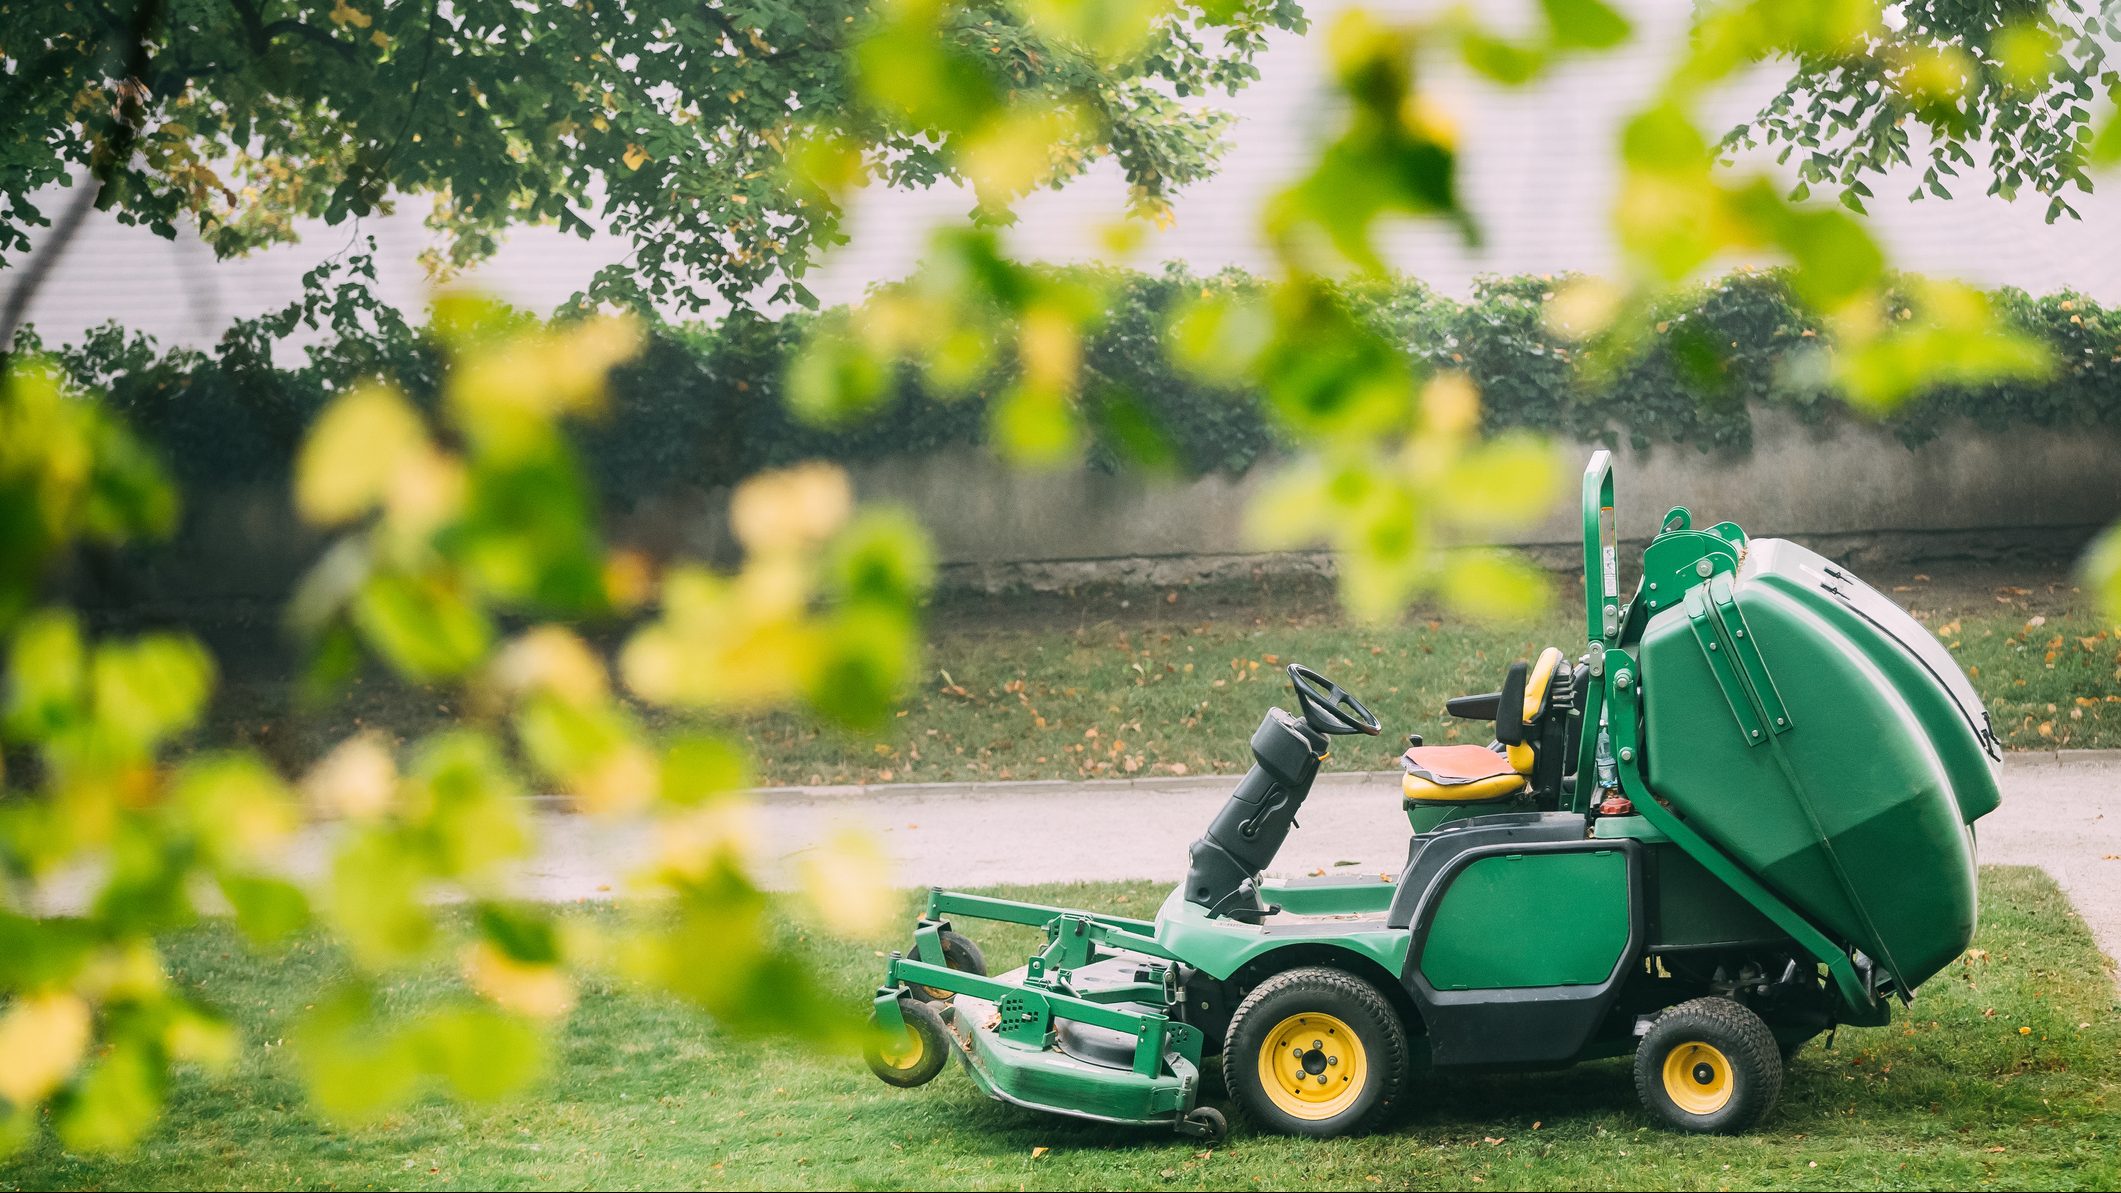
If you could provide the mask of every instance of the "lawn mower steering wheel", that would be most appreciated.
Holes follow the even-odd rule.
[[[1317,672],[1296,663],[1287,667],[1305,722],[1315,731],[1329,735],[1365,734],[1374,736],[1381,733],[1381,724],[1376,716],[1356,698]]]

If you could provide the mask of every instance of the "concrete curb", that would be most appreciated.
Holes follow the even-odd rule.
[[[1193,789],[1217,781],[1236,782],[1236,773],[1204,773],[1196,775],[1084,780],[989,780],[950,782],[773,786],[754,788],[749,794],[762,801],[777,803],[807,803],[862,799],[1030,798],[1057,795],[1074,789],[1101,792]],[[2007,766],[2121,766],[2121,748],[2041,751],[2012,751],[2006,754]],[[1383,783],[1396,783],[1400,771],[1329,772],[1319,776],[1316,786],[1321,789],[1368,787]],[[573,802],[566,796],[542,794],[525,797],[539,811],[562,813],[573,811]]]
[[[1203,773],[1199,775],[1087,780],[999,780],[931,783],[892,783],[766,787],[752,789],[752,796],[765,800],[817,801],[863,797],[920,798],[986,797],[1050,795],[1072,790],[1090,790],[1100,792],[1192,789],[1215,782],[1235,782],[1241,775],[1233,773]],[[1333,772],[1319,775],[1315,788],[1367,785],[1382,781],[1397,781],[1401,771]]]

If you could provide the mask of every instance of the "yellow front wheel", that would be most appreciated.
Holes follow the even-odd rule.
[[[903,997],[897,1003],[905,1024],[904,1029],[887,1029],[879,1023],[874,1012],[870,1014],[863,1057],[873,1073],[887,1084],[908,1088],[924,1084],[938,1075],[947,1062],[953,1037],[933,1005]]]
[[[1309,966],[1276,975],[1252,990],[1231,1020],[1223,1052],[1224,1078],[1239,1109],[1256,1125],[1277,1132],[1324,1137],[1351,1133],[1372,1127],[1383,1117],[1406,1082],[1408,1065],[1405,1029],[1396,1010],[1371,983],[1342,970]]]
[[[1346,1022],[1328,1013],[1299,1013],[1285,1017],[1270,1030],[1258,1054],[1259,1078],[1264,1094],[1283,1112],[1303,1119],[1327,1119],[1346,1110],[1367,1083],[1367,1057],[1359,1038]]]
[[[1674,1006],[1658,1017],[1638,1047],[1635,1070],[1638,1093],[1646,1107],[1669,1126],[1700,1133],[1740,1133],[1755,1125],[1771,1108],[1779,1092],[1783,1070],[1781,1053],[1771,1029],[1754,1011],[1730,999],[1707,996]]]

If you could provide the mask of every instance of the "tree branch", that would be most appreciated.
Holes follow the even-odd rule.
[[[263,26],[263,31],[268,40],[276,38],[283,33],[293,33],[332,50],[348,61],[356,60],[358,52],[353,44],[341,41],[327,31],[293,19],[280,19]]]
[[[15,335],[34,298],[65,253],[108,184],[108,177],[127,161],[147,109],[144,101],[128,101],[123,82],[142,80],[149,72],[148,35],[162,16],[164,0],[142,0],[133,12],[118,98],[113,111],[118,126],[99,170],[92,155],[90,177],[77,189],[46,243],[32,254],[0,313],[0,360],[11,355]]]
[[[752,41],[753,31],[742,29],[717,7],[706,6],[701,9],[712,21],[722,29],[739,54],[769,63],[776,63],[791,57],[800,49],[830,50],[837,47],[800,40],[780,50],[763,51]]]
[[[364,182],[364,195],[370,204],[380,200],[382,191],[388,184],[383,174],[404,144],[424,97],[424,90],[438,40],[439,0],[429,0],[426,35],[421,61],[412,86],[412,93],[404,117],[390,146],[373,167],[362,167],[369,177],[382,183],[370,194]]]

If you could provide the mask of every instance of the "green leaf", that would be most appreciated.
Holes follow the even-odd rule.
[[[1601,0],[1540,0],[1554,40],[1558,46],[1570,49],[1604,50],[1623,43],[1631,36],[1632,28],[1626,18]]]
[[[1442,589],[1443,600],[1453,609],[1482,618],[1509,621],[1525,621],[1543,612],[1549,600],[1549,585],[1545,574],[1515,555],[1489,551],[1467,551],[1454,554],[1445,567]]]
[[[1105,393],[1093,407],[1099,438],[1112,446],[1121,461],[1150,474],[1175,472],[1180,464],[1178,451],[1172,439],[1149,408],[1130,394],[1116,390]]]
[[[480,934],[513,960],[529,964],[550,965],[562,960],[559,936],[549,911],[541,906],[511,904],[482,899],[475,909],[474,918]]]
[[[364,986],[342,987],[317,1004],[290,1034],[290,1043],[312,1102],[324,1116],[343,1123],[359,1123],[373,1120],[407,1103],[415,1094],[421,1074],[419,1045],[404,1032],[387,1028],[376,1020],[371,991]]]
[[[1559,478],[1567,474],[1557,467],[1554,446],[1531,435],[1515,434],[1472,445],[1453,461],[1436,489],[1439,512],[1456,523],[1467,527],[1520,528],[1556,511],[1562,492]]]
[[[296,464],[296,502],[304,517],[319,525],[336,525],[366,514],[382,500],[395,475],[408,457],[427,449],[427,433],[419,416],[396,390],[378,385],[365,385],[346,394],[329,405],[307,434]],[[441,307],[437,308],[437,326],[441,327]]]
[[[990,415],[995,443],[1003,456],[1020,468],[1055,468],[1069,461],[1080,452],[1082,441],[1081,420],[1067,395],[1045,387],[1015,385],[993,405]]]
[[[752,783],[749,759],[743,748],[723,738],[696,736],[678,739],[666,749],[660,769],[662,801],[677,807],[693,806],[727,793],[743,790]]]
[[[371,576],[363,585],[354,602],[354,620],[370,642],[391,664],[410,678],[427,682],[460,676],[484,658],[492,643],[493,629],[486,615],[459,590],[439,582],[388,573]]]
[[[431,1013],[418,1027],[415,1039],[422,1066],[440,1078],[454,1095],[469,1101],[492,1102],[519,1094],[535,1080],[544,1067],[543,1040],[536,1028],[520,1017],[478,1006],[459,1006]]]
[[[160,1059],[143,1041],[122,1036],[91,1066],[59,1108],[54,1118],[58,1135],[69,1149],[88,1152],[117,1152],[133,1146],[161,1114],[167,1078]]]
[[[101,727],[132,747],[144,749],[192,726],[201,714],[213,683],[213,665],[207,653],[190,637],[156,633],[128,643],[106,643],[95,648],[90,679],[96,717]]]
[[[39,918],[0,910],[0,988],[19,991],[69,986],[100,942],[97,926],[79,918]]]
[[[809,701],[814,710],[829,720],[852,727],[873,729],[885,723],[912,677],[919,648],[913,620],[903,612],[867,605],[851,607],[831,618],[824,627],[814,668],[804,682]]]
[[[331,917],[357,963],[369,969],[385,968],[419,957],[431,944],[436,933],[433,919],[423,900],[427,874],[420,858],[397,835],[373,829],[361,831],[342,845],[333,863],[327,885]]]
[[[2080,572],[2106,618],[2121,625],[2121,524],[2116,524],[2101,532],[2086,552],[2079,566]]]
[[[911,613],[928,594],[935,577],[934,551],[920,522],[903,508],[871,506],[860,511],[828,547],[826,562],[826,592],[838,599],[855,603],[871,603]]]
[[[19,1107],[10,1102],[0,1099],[0,1161],[12,1157],[35,1141],[38,1128],[38,1111],[31,1107]]]
[[[237,926],[253,944],[264,946],[278,945],[309,925],[310,919],[309,902],[303,891],[292,883],[273,877],[231,872],[219,875],[218,886],[234,911]]]
[[[1707,162],[1711,155],[1711,146],[1686,110],[1676,103],[1668,102],[1647,108],[1629,119],[1622,132],[1622,155],[1627,164],[1647,170],[1664,171],[1694,170]]]
[[[400,789],[404,803],[425,829],[418,857],[440,877],[475,878],[486,876],[502,862],[521,857],[532,842],[522,790],[496,742],[484,732],[458,728],[429,737],[415,752]]]
[[[202,754],[186,761],[173,778],[170,801],[180,810],[206,858],[220,865],[238,865],[265,860],[297,826],[301,816],[285,783],[259,759],[244,753]]]
[[[827,427],[845,425],[875,411],[886,395],[890,378],[888,366],[855,337],[840,330],[812,336],[792,358],[784,383],[789,408],[805,421]]]
[[[1231,385],[1245,378],[1254,369],[1272,334],[1272,313],[1256,294],[1242,292],[1204,293],[1183,303],[1167,326],[1166,337],[1172,359],[1183,368],[1207,380]]]
[[[6,726],[9,734],[19,739],[42,740],[85,716],[87,653],[78,622],[69,610],[44,610],[22,621],[9,648]]]
[[[1546,55],[1540,47],[1519,44],[1475,28],[1469,28],[1460,34],[1459,45],[1461,56],[1469,67],[1478,73],[1504,86],[1520,86],[1539,76],[1546,66]]]

